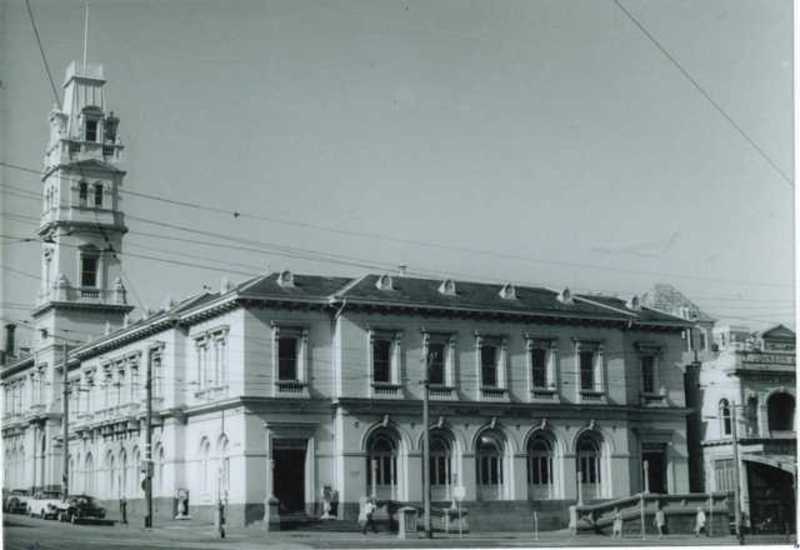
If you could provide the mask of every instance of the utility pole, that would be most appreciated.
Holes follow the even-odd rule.
[[[732,421],[732,432],[733,455],[734,467],[735,489],[735,506],[734,510],[735,514],[735,531],[739,544],[743,544],[744,540],[741,522],[741,508],[739,458],[737,416],[737,405],[733,403],[731,407]]]
[[[145,456],[146,468],[144,484],[146,506],[145,517],[145,527],[148,528],[152,527],[152,514],[153,510],[152,501],[152,467],[153,463],[152,458],[152,350],[148,352],[146,368],[146,408],[145,431]]]
[[[425,361],[425,377],[423,383],[423,427],[424,431],[423,440],[423,463],[422,467],[423,479],[424,526],[424,530],[426,538],[432,538],[431,521],[431,505],[430,452],[429,406],[429,383],[431,362],[431,354],[429,353]]]
[[[67,348],[66,340],[63,344],[63,358],[62,367],[63,383],[62,381],[63,389],[62,399],[63,401],[63,419],[62,423],[63,433],[63,443],[64,447],[63,451],[62,486],[63,499],[66,500],[68,495],[69,465],[69,428],[68,424],[69,402],[69,394]]]

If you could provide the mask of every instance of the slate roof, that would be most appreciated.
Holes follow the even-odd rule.
[[[637,320],[672,323],[683,323],[682,319],[650,310],[635,311],[628,308],[625,302],[616,298],[574,295],[572,304],[558,301],[558,292],[547,288],[523,286],[516,286],[516,299],[501,298],[500,291],[503,285],[460,281],[455,281],[456,293],[453,297],[439,292],[441,280],[406,277],[394,277],[392,290],[381,290],[375,285],[380,275],[370,274],[359,280],[344,291],[337,294],[337,298],[346,299],[350,303],[446,308],[526,314],[552,314],[562,316],[598,318],[626,321]]]
[[[293,286],[281,286],[278,282],[279,273],[273,273],[238,286],[236,290],[243,297],[261,298],[296,299],[303,300],[326,301],[333,295],[347,285],[353,279],[342,277],[332,277],[312,275],[303,275],[297,274],[293,275]]]

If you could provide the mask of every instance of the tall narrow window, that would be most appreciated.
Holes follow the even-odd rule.
[[[434,342],[429,344],[428,349],[428,380],[430,384],[439,385],[445,385],[445,357],[446,349],[444,344],[439,342]]]
[[[452,496],[449,494],[452,483],[451,474],[450,446],[449,439],[443,432],[432,434],[430,438],[430,450],[429,471],[432,495],[433,500],[438,501],[449,500]]]
[[[79,182],[79,206],[83,207],[87,207],[88,197],[88,184],[85,182]]]
[[[594,390],[595,388],[594,366],[595,354],[593,351],[579,351],[580,379],[581,390]]]
[[[87,119],[85,125],[85,141],[96,142],[97,138],[98,120],[94,119]]]
[[[498,350],[496,346],[483,344],[481,347],[480,353],[481,361],[481,382],[483,387],[495,387],[498,385],[497,370],[497,366]]]
[[[98,263],[98,256],[93,254],[83,254],[81,257],[81,285],[84,287],[97,287]]]
[[[392,343],[389,339],[376,338],[373,342],[373,381],[377,383],[391,383],[391,351]]]
[[[279,345],[278,356],[279,368],[278,370],[279,380],[297,380],[297,339],[293,337],[282,337],[279,338]]]
[[[98,183],[94,185],[94,203],[95,207],[102,207],[103,203],[103,184]]]
[[[722,399],[719,404],[719,415],[721,423],[722,433],[723,436],[730,436],[732,432],[731,410],[729,402],[725,399]]]
[[[655,357],[651,355],[646,355],[641,357],[642,392],[650,394],[655,393],[656,389],[655,374]]]
[[[163,397],[163,383],[162,360],[160,354],[152,358],[152,374],[151,372],[153,383],[153,398],[159,398]]]
[[[531,371],[532,383],[534,388],[545,388],[547,385],[547,350],[540,347],[535,347],[530,351],[531,357]]]

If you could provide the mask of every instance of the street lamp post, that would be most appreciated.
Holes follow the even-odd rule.
[[[423,496],[424,518],[424,530],[426,538],[432,538],[431,521],[431,501],[430,456],[429,398],[429,385],[430,371],[432,355],[429,353],[425,361],[425,377],[423,383],[423,463],[422,467],[423,479]]]

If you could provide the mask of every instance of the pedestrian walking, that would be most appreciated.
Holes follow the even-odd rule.
[[[368,498],[365,504],[365,520],[362,531],[363,534],[366,535],[368,528],[371,527],[374,533],[378,533],[373,519],[373,515],[376,509],[376,506],[374,498]]]
[[[623,520],[620,512],[618,508],[615,508],[613,520],[612,535],[613,538],[622,537]]]
[[[663,508],[659,507],[657,508],[654,518],[654,524],[658,532],[658,537],[661,538],[663,537],[665,525],[665,514]]]
[[[698,536],[702,530],[707,536],[706,525],[706,515],[702,507],[697,506],[697,511],[695,529],[695,535]]]

